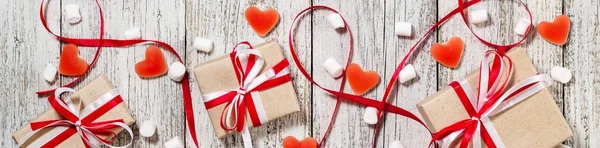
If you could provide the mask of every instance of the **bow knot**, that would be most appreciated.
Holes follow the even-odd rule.
[[[241,87],[236,90],[236,91],[238,95],[242,96],[246,94],[248,92],[243,88]]]
[[[122,128],[128,132],[130,137],[133,137],[133,131],[126,125],[122,119],[97,122],[93,122],[98,118],[123,101],[119,94],[114,90],[109,91],[80,110],[83,101],[79,100],[77,106],[75,105],[73,100],[68,96],[61,100],[61,94],[66,93],[72,93],[76,91],[70,88],[59,88],[54,92],[56,93],[48,98],[50,104],[55,111],[65,119],[34,122],[31,123],[31,127],[34,131],[27,134],[19,143],[19,147],[38,132],[46,128],[57,127],[67,127],[66,129],[62,128],[54,128],[50,129],[61,133],[48,140],[57,140],[61,142],[51,142],[41,143],[47,140],[37,140],[32,142],[28,147],[54,147],[58,144],[68,138],[73,134],[78,133],[86,146],[95,148],[100,147],[99,144],[114,148],[121,148],[128,147],[132,141],[131,141],[126,145],[119,147],[111,145],[111,141],[105,139],[99,136],[108,134],[111,136],[115,137],[116,133],[112,132],[111,129],[116,128]]]
[[[452,142],[461,136],[460,147],[465,148],[469,146],[469,142],[473,141],[473,148],[479,148],[483,145],[492,148],[505,146],[490,120],[489,117],[495,115],[528,98],[537,92],[552,84],[552,80],[549,75],[545,74],[535,75],[527,78],[515,84],[509,89],[505,91],[512,74],[513,68],[513,61],[502,53],[505,48],[499,48],[499,51],[490,50],[486,52],[480,66],[478,89],[474,91],[464,78],[454,81],[450,84],[457,94],[463,106],[471,118],[460,121],[442,129],[438,132],[434,134],[434,140],[439,140],[443,148],[450,147]],[[494,55],[491,68],[489,64],[490,56]]]

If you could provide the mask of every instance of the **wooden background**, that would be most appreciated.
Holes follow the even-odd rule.
[[[185,64],[190,67],[211,59],[227,54],[235,43],[243,40],[260,41],[247,24],[243,16],[246,7],[251,5],[279,9],[280,23],[264,40],[277,40],[284,47],[286,56],[290,57],[286,37],[293,18],[300,10],[312,5],[326,5],[338,9],[347,20],[355,38],[355,51],[353,62],[380,73],[382,82],[387,82],[401,58],[431,24],[456,7],[456,0],[375,0],[371,1],[349,0],[290,0],[276,1],[254,0],[249,1],[177,0],[100,0],[104,13],[107,38],[122,38],[124,30],[136,26],[141,28],[143,38],[165,41],[185,55]],[[563,66],[573,70],[573,79],[567,84],[555,83],[550,89],[574,133],[565,144],[579,148],[600,147],[600,54],[597,50],[599,41],[599,3],[595,0],[525,0],[532,12],[536,23],[542,20],[551,20],[559,14],[567,14],[572,22],[568,43],[563,46],[555,46],[543,40],[536,34],[531,35],[523,45],[541,73],[548,73],[553,66]],[[57,65],[63,43],[59,42],[43,29],[38,16],[39,0],[2,0],[0,5],[4,7],[0,11],[0,63],[2,67],[0,73],[0,115],[1,147],[16,147],[10,135],[50,107],[44,97],[36,96],[35,91],[58,86],[68,82],[73,78],[61,77],[53,85],[44,81],[41,75],[47,62]],[[146,45],[139,45],[126,48],[104,48],[98,62],[78,88],[101,74],[105,74],[121,92],[138,123],[153,118],[158,124],[158,136],[148,139],[137,136],[137,125],[133,125],[135,132],[133,147],[161,147],[164,142],[176,136],[182,137],[188,144],[190,140],[186,135],[181,90],[180,86],[165,76],[152,79],[142,79],[136,75],[133,68],[135,63],[143,59]],[[457,15],[426,39],[415,60],[411,61],[420,77],[409,83],[398,86],[396,98],[392,99],[393,103],[417,113],[415,104],[444,86],[450,81],[475,69],[487,47],[473,37]],[[292,71],[302,111],[251,130],[255,147],[280,147],[283,137],[288,136],[321,138],[326,127],[335,101],[327,94],[311,85],[296,70]],[[348,46],[348,34],[334,31],[324,19],[331,12],[320,10],[305,16],[298,24],[295,43],[302,61],[317,81],[330,88],[337,88],[339,81],[329,77],[320,66],[330,56],[342,61]],[[50,0],[48,11],[48,22],[53,31],[67,37],[85,37],[96,38],[99,31],[97,9],[92,0]],[[511,43],[521,38],[512,31],[516,21],[527,16],[524,10],[516,1],[486,0],[468,10],[488,9],[490,20],[483,25],[474,26],[475,32],[494,43]],[[325,147],[367,147],[371,146],[373,127],[362,122],[363,107],[352,103],[342,103],[334,128]],[[403,117],[388,115],[377,140],[378,147],[387,147],[391,141],[400,140],[408,147],[425,147],[430,139],[425,129]],[[199,135],[202,147],[242,147],[241,135],[218,139],[214,136],[203,106],[195,80],[191,79]],[[465,53],[459,68],[449,69],[433,61],[428,54],[431,43],[444,42],[451,36],[461,36],[466,43]],[[63,6],[73,3],[81,7],[82,22],[76,25],[67,24],[61,14]],[[394,24],[397,20],[411,22],[414,27],[414,37],[398,37],[394,35]],[[190,46],[197,35],[214,41],[214,51],[207,53],[198,52]],[[381,99],[385,88],[384,83],[380,83],[375,90],[368,93],[365,97]],[[91,62],[94,49],[80,47],[80,56]],[[174,56],[167,54],[169,64],[175,61]],[[127,138],[120,138],[118,143],[124,143]]]

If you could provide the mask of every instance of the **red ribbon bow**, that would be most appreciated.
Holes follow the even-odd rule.
[[[250,137],[245,124],[246,109],[254,126],[259,126],[267,122],[267,117],[261,102],[258,92],[272,88],[291,81],[291,77],[288,68],[289,64],[287,60],[283,59],[271,68],[266,70],[262,74],[258,75],[264,64],[263,58],[259,51],[254,49],[247,41],[243,41],[234,46],[234,50],[230,53],[230,57],[239,85],[236,89],[212,92],[207,94],[202,94],[205,101],[205,108],[210,109],[222,104],[226,104],[221,114],[220,126],[227,131],[233,130],[242,133],[244,142],[246,147],[252,146]],[[251,48],[243,50],[238,50],[237,47],[242,44]],[[232,116],[235,121],[231,122]]]
[[[510,57],[505,56],[495,51],[487,51],[480,65],[478,89],[474,91],[465,79],[454,81],[449,84],[455,91],[463,106],[471,118],[462,120],[455,123],[440,130],[439,132],[435,133],[430,145],[436,140],[440,140],[443,148],[450,147],[450,143],[461,135],[460,147],[464,148],[468,147],[470,142],[473,141],[473,147],[478,148],[482,147],[481,139],[488,148],[505,147],[504,143],[496,131],[489,117],[501,112],[522,101],[548,86],[551,85],[552,81],[549,75],[545,74],[531,76],[517,83],[509,89],[504,91],[511,77],[513,69],[513,63]],[[489,68],[489,56],[493,54],[494,60]],[[507,73],[504,69],[508,66]],[[474,92],[479,92],[476,96]]]
[[[99,147],[98,143],[111,147],[117,147],[110,144],[116,136],[116,133],[110,131],[115,128],[122,128],[128,132],[129,136],[133,138],[133,131],[126,125],[122,119],[103,121],[94,121],[115,107],[123,101],[119,94],[112,90],[108,92],[88,105],[84,108],[79,110],[82,103],[79,100],[79,105],[75,106],[72,99],[68,97],[64,100],[60,100],[60,95],[65,92],[76,92],[72,89],[68,88],[57,88],[55,95],[49,96],[48,101],[54,110],[65,119],[40,121],[30,123],[31,128],[33,131],[29,133],[19,142],[19,146],[31,138],[40,131],[46,128],[53,128],[46,135],[39,138],[28,146],[33,147],[55,147],[73,135],[77,133],[79,134],[86,147]],[[108,136],[113,138],[111,139],[105,139],[100,136]],[[127,147],[131,144],[131,140],[127,145],[120,147]],[[66,127],[64,128],[55,128],[57,127]]]

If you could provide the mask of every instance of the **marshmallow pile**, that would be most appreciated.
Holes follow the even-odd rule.
[[[406,146],[404,144],[397,140],[396,140],[392,142],[389,147],[392,148],[405,148]]]
[[[481,10],[477,10],[469,12],[469,22],[473,24],[478,24],[486,22],[488,19],[488,14],[486,10],[484,9],[479,9]]]
[[[46,66],[44,71],[42,75],[43,75],[43,77],[47,82],[52,83],[53,83],[56,78],[57,72],[57,68],[51,64],[49,62]]]
[[[136,39],[141,39],[141,31],[139,27],[134,27],[129,29],[124,32],[124,38],[129,40]]]
[[[410,23],[406,22],[396,22],[395,25],[395,34],[398,36],[410,37],[412,34],[412,25]]]
[[[75,4],[67,4],[69,5],[65,5],[64,10],[64,14],[67,21],[68,22],[72,24],[80,23],[81,19],[80,13],[79,6]]]
[[[178,137],[179,136],[175,137],[168,141],[164,143],[164,147],[167,148],[184,148],[183,143],[182,143],[180,138]]]
[[[572,76],[572,72],[568,69],[563,67],[557,66],[556,66],[551,69],[551,77],[555,80],[562,83],[568,83],[570,80]]]
[[[181,63],[180,62],[177,62],[173,63],[169,66],[168,75],[173,81],[180,82],[184,76],[186,71],[186,70],[185,66]]]
[[[364,122],[370,125],[373,125],[377,123],[378,122],[378,118],[377,114],[378,110],[376,108],[372,107],[368,106],[370,107],[366,107],[364,112],[363,114],[363,118]]]
[[[152,137],[155,133],[156,129],[156,125],[154,121],[152,120],[148,120],[144,122],[143,122],[139,128],[139,134],[143,137]]]
[[[329,16],[328,14],[327,19],[331,26],[335,29],[341,29],[345,27],[345,25],[344,21],[341,16],[341,15],[337,14],[339,13],[335,13],[330,15]]]
[[[344,67],[343,67],[334,59],[330,57],[324,62],[322,66],[327,72],[331,77],[336,78],[341,76],[344,70]]]
[[[213,46],[213,42],[211,40],[199,37],[198,37],[194,40],[193,45],[193,47],[199,51],[205,52],[209,53],[208,52],[212,51]]]

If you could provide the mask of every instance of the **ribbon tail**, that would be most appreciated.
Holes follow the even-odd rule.
[[[242,134],[243,144],[244,142],[244,148],[253,148],[251,135],[250,134],[249,129],[247,125],[244,125],[244,127],[241,134]]]

